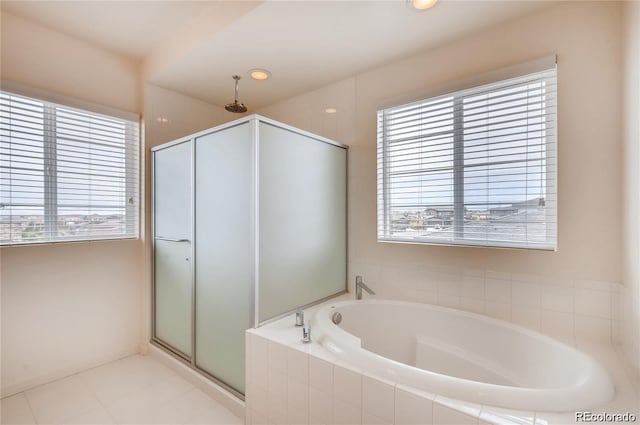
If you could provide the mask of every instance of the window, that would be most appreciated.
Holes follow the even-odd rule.
[[[2,91],[0,95],[0,245],[6,245],[66,241],[129,238],[138,237],[138,123],[56,104]]]
[[[557,220],[556,159],[556,65],[551,69],[378,111],[378,241],[544,249],[556,249]]]

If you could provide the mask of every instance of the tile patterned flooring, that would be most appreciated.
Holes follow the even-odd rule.
[[[223,406],[157,361],[147,356],[135,355],[61,379],[3,399],[1,405],[1,424],[49,424],[53,425],[74,424],[80,425],[97,424],[158,424],[189,425],[204,424],[239,425],[245,422]]]

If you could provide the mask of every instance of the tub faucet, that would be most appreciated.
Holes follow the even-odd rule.
[[[362,276],[356,276],[356,284],[355,282],[356,290],[356,300],[361,300],[362,298],[362,289],[364,289],[367,293],[371,295],[375,295],[375,292],[370,288],[363,282]]]

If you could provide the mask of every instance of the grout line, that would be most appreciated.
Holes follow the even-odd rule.
[[[25,391],[21,392],[17,394],[23,394],[24,397],[27,403],[27,405],[29,409],[29,411],[33,419],[34,423],[38,423],[37,419],[33,410],[33,408],[31,405],[31,403],[28,398]]]
[[[97,401],[99,405],[103,408],[107,415],[115,425],[118,423],[111,413],[107,407],[100,399],[94,389],[89,386],[87,382],[83,379],[82,380],[83,382],[88,389],[92,394]],[[112,362],[110,363],[116,363],[114,362],[116,361]]]
[[[53,384],[62,380],[75,376],[79,379],[82,385],[83,389],[88,390],[96,401],[101,405],[100,401],[97,396],[89,386],[88,386],[86,381],[80,375],[86,371],[81,371],[68,376],[64,378],[61,378],[46,384],[44,384],[34,388],[34,389],[46,386],[46,385]],[[74,415],[70,415],[69,417],[59,418],[65,421],[87,413],[93,409],[87,409],[79,411]],[[39,424],[40,423],[37,419],[30,402],[25,390],[25,392],[23,392],[28,404],[35,422]],[[92,368],[87,370],[94,369]]]
[[[157,380],[153,380],[149,382],[145,382],[144,384],[137,388],[131,389],[127,388],[127,390],[106,404],[102,402],[95,392],[94,395],[98,401],[105,409],[105,410],[109,411],[109,405],[117,402],[135,393],[146,389],[154,384],[163,380],[162,378]],[[111,362],[112,364],[124,359],[121,359]],[[149,357],[150,361],[153,361],[157,363],[155,360]],[[87,385],[87,386],[93,393],[93,390]],[[162,366],[166,368],[163,364]]]
[[[87,368],[79,371],[74,372],[64,376],[58,377],[49,381],[35,385],[18,392],[4,396],[2,399],[7,398],[20,393],[25,393],[45,386],[74,376],[79,375],[94,369],[131,357],[140,355],[141,357],[142,355],[139,351],[132,354],[128,354],[118,358],[110,360],[104,362]]]

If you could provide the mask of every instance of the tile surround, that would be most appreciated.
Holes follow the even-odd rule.
[[[334,401],[339,400],[346,402],[355,407],[360,408],[362,404],[362,376],[359,372],[335,365],[333,368],[333,395]]]
[[[269,424],[320,424],[324,425],[337,424],[353,425],[358,424],[396,424],[400,425],[419,424],[478,424],[481,413],[485,412],[484,420],[491,424],[506,424],[505,415],[491,410],[484,412],[482,406],[465,403],[420,391],[380,379],[374,376],[319,358],[317,353],[299,343],[285,348],[298,351],[296,355],[287,357],[287,363],[295,363],[299,365],[302,358],[306,357],[308,361],[308,386],[300,383],[305,380],[295,372],[296,366],[286,367],[286,377],[281,377],[278,371],[268,370],[269,380],[276,379],[275,387],[280,387],[285,381],[288,388],[279,391],[286,392],[286,407],[274,407],[272,400],[266,401],[267,391],[255,384],[261,375],[255,373],[259,364],[265,364],[255,355],[256,350],[247,351],[247,361],[249,373],[247,377],[247,388],[258,388],[248,392],[246,400],[247,406],[246,425]],[[254,329],[247,332],[249,346],[280,343],[260,337]],[[530,422],[511,422],[523,424],[534,424],[532,415]],[[287,411],[288,415],[283,416],[281,410]]]
[[[363,274],[366,282],[376,290],[379,297],[439,304],[494,317],[533,329],[578,347],[619,345],[622,351],[632,362],[638,351],[638,342],[633,337],[634,330],[623,320],[633,306],[623,286],[614,282],[572,280],[472,269],[461,271],[431,270],[418,266],[403,270],[400,266],[351,262],[350,267],[350,282],[358,274]],[[249,360],[248,387],[251,379],[266,386],[270,376],[256,369],[271,364],[279,371],[287,372],[287,419],[289,423],[314,424],[447,424],[536,424],[545,425],[573,423],[575,419],[569,414],[519,412],[458,402],[379,380],[348,365],[332,363],[332,359],[306,348],[287,346],[286,352],[273,346],[274,342],[252,335],[259,342],[251,352],[263,357]],[[277,424],[284,420],[269,404],[268,398],[262,402],[250,392],[247,396],[247,424]],[[632,373],[616,377],[636,386],[620,399],[613,400],[612,407],[633,405],[633,401],[624,400],[640,389],[640,382]],[[276,361],[273,353],[287,353]],[[308,390],[304,391],[301,383],[307,379]],[[609,368],[620,359],[609,360]],[[281,362],[286,357],[286,365]]]
[[[369,286],[382,298],[437,304],[485,315],[518,324],[573,344],[583,341],[602,342],[611,342],[613,338],[614,314],[616,310],[615,295],[623,287],[619,283],[587,280],[574,280],[473,268],[461,270],[450,268],[433,269],[417,265],[409,265],[406,270],[399,264],[386,264],[364,261],[351,261],[349,265],[349,281],[353,281],[356,275],[362,275]]]
[[[347,425],[362,424],[362,410],[360,407],[336,397],[334,394],[333,405],[333,415],[331,424],[336,425]]]
[[[433,402],[430,394],[421,393],[411,388],[397,385],[395,392],[395,425],[401,425],[420,424],[429,425],[433,424]]]
[[[333,364],[322,359],[310,355],[309,360],[309,383],[311,387],[328,394],[332,394],[333,390]]]
[[[476,425],[478,420],[476,416],[472,416],[442,404],[435,402],[433,408],[433,423],[441,425]]]
[[[276,388],[286,381],[286,395],[286,406],[279,409],[287,412],[286,418],[266,400],[266,391],[254,383],[261,381],[265,373],[257,373],[257,367],[266,363],[255,355],[261,350],[247,350],[247,389],[247,404],[246,425],[271,424],[293,424],[297,425],[314,424],[364,424],[427,425],[431,424],[518,425],[560,425],[575,423],[572,413],[555,413],[516,411],[455,400],[421,391],[382,379],[336,360],[317,343],[307,345],[300,342],[298,329],[286,325],[294,318],[285,318],[273,332],[268,329],[272,326],[278,326],[277,322],[262,328],[247,330],[247,340],[250,347],[278,344],[287,349],[285,377],[280,376],[280,364],[277,371],[267,371],[268,379],[277,379]],[[626,373],[620,365],[620,356],[607,344],[579,339],[577,345],[601,362],[610,372],[617,388],[616,398],[601,409],[608,411],[633,411],[637,397]],[[306,379],[308,383],[305,390],[303,383]],[[306,371],[307,377],[299,376]]]
[[[330,424],[333,420],[333,400],[331,394],[316,389],[310,386],[309,395],[309,424]]]
[[[628,363],[628,374],[633,377],[633,382],[638,393],[640,392],[640,294],[633,293],[632,289],[626,286],[621,285],[612,291],[612,310],[611,314],[613,341],[618,346],[620,351],[624,356]]]
[[[371,376],[364,374],[362,384],[362,404],[363,410],[372,416],[380,419],[385,423],[393,424],[395,419],[395,384],[391,382],[386,382]]]

